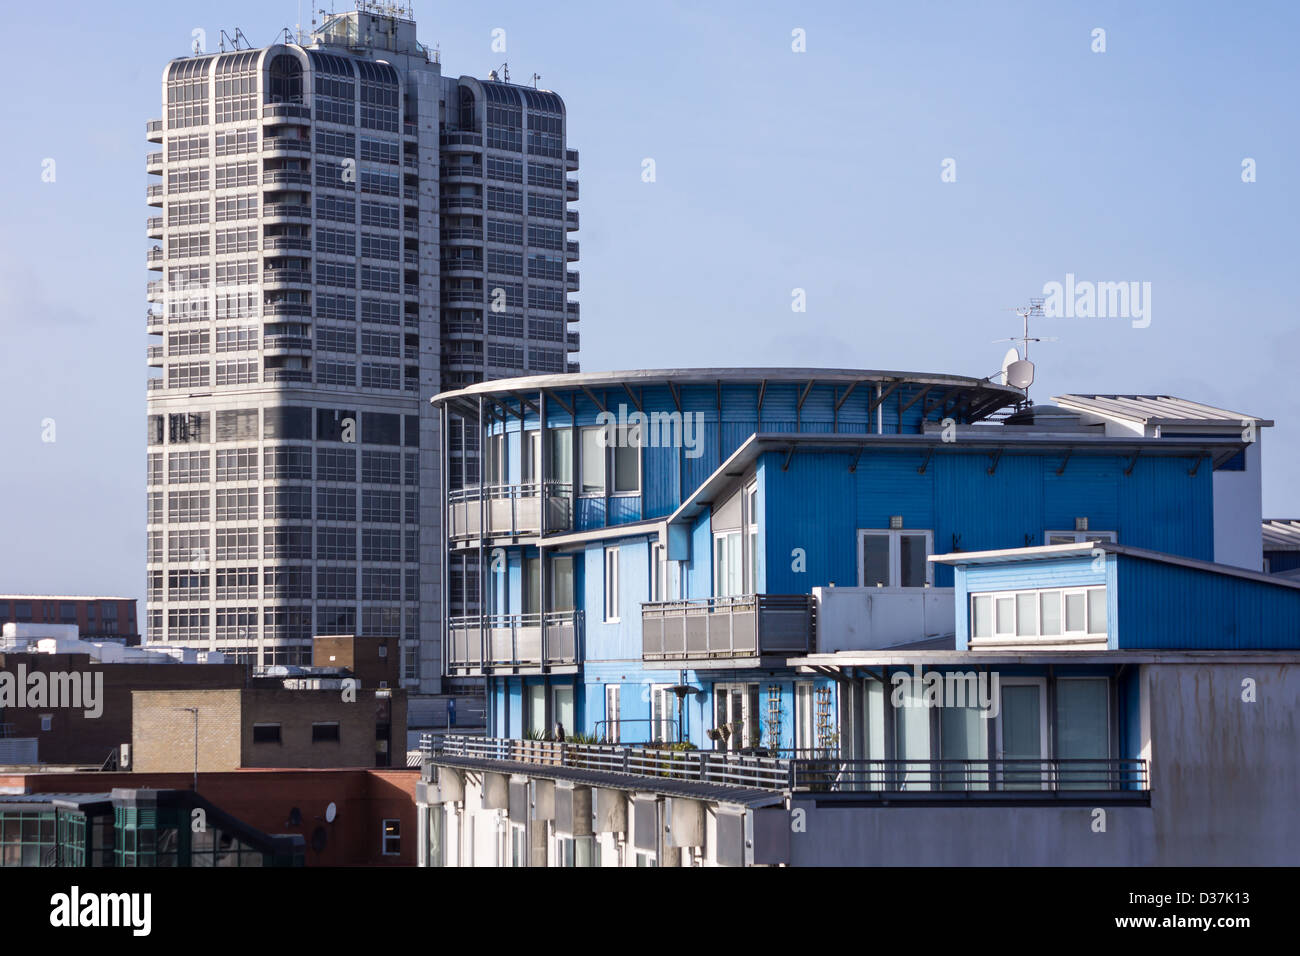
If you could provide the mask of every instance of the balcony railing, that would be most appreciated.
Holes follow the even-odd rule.
[[[783,595],[751,594],[734,597],[720,597],[642,604],[643,659],[659,661],[678,660],[704,661],[759,657],[776,654],[801,654],[811,652],[815,646],[815,605],[810,595]]]
[[[266,170],[262,176],[262,185],[267,186],[286,184],[301,185],[311,185],[311,173],[300,170]]]
[[[441,138],[441,146],[446,147],[473,147],[481,149],[483,142],[481,134],[469,132],[449,132],[443,134]]]
[[[833,752],[801,751],[789,757],[721,751],[671,750],[662,747],[593,744],[446,735],[436,756],[533,764],[769,790],[882,795],[894,801],[916,793],[931,801],[949,793],[966,803],[983,796],[999,800],[1066,799],[1102,794],[1144,802],[1150,791],[1147,761],[1138,758],[1030,760],[999,759],[977,760],[860,760],[839,758]]]
[[[487,486],[486,491],[478,486],[449,492],[449,536],[453,540],[479,538],[485,518],[488,536],[512,536],[541,533],[541,498],[537,481],[528,483]],[[547,531],[569,530],[572,526],[571,485],[567,483],[546,482]]]
[[[311,206],[300,203],[278,203],[276,204],[267,204],[264,209],[266,218],[287,218],[310,219],[312,214]]]
[[[301,250],[310,251],[312,247],[311,238],[296,236],[267,236],[264,240],[264,250],[268,251],[275,250]]]
[[[565,215],[566,229],[569,231],[575,231],[579,229],[579,213],[575,210],[568,210]]]
[[[460,672],[489,670],[550,667],[560,665],[577,665],[582,633],[582,612],[574,610],[526,614],[476,616],[448,619],[448,668]]]
[[[302,369],[266,369],[263,374],[263,382],[272,382],[310,383],[312,376],[310,370]]]
[[[263,113],[264,119],[277,118],[284,118],[304,120],[309,120],[311,113],[309,106],[299,104],[274,104],[264,106]]]
[[[163,125],[163,121],[160,119],[147,120],[146,127],[146,134],[148,142],[162,143]]]
[[[163,164],[163,152],[153,152],[146,155],[146,169],[150,172],[161,172]]]
[[[570,171],[578,170],[579,166],[579,151],[572,149],[565,149],[565,157],[566,169]]]
[[[312,149],[310,141],[302,138],[287,136],[270,136],[263,139],[263,151],[278,150],[286,150],[300,152],[308,152]]]

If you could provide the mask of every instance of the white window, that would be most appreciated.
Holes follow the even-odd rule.
[[[580,491],[582,495],[603,496],[605,491],[605,468],[604,427],[591,427],[580,429],[580,476],[581,484]]]
[[[1046,589],[976,594],[971,595],[971,636],[976,639],[991,639],[1071,637],[1076,638],[1104,636],[1107,632],[1106,588],[1102,586],[1082,588]]]
[[[679,739],[676,726],[676,696],[668,685],[653,685],[650,689],[651,719],[652,740],[666,742],[674,742]]]
[[[604,621],[609,622],[617,622],[619,618],[619,547],[610,547],[605,549],[604,555],[605,569],[604,594]]]
[[[655,543],[650,545],[650,572],[649,597],[650,602],[661,602],[667,600],[668,588],[668,568],[666,556],[666,549],[664,545]]]
[[[616,428],[614,446],[611,450],[611,459],[613,471],[613,479],[612,494],[640,494],[640,442],[634,435],[630,435],[627,427]]]
[[[620,727],[620,684],[607,684],[605,688],[605,699],[606,715],[604,739],[610,743],[617,743],[621,740]]]
[[[738,596],[744,593],[744,583],[742,549],[742,533],[737,531],[715,533],[714,538],[714,595],[718,597]]]
[[[744,513],[746,538],[745,571],[745,593],[757,593],[758,515],[758,506],[757,485],[747,486],[744,493]]]
[[[931,552],[932,532],[916,530],[859,530],[859,587],[928,587],[933,581],[931,566],[927,559]]]
[[[1114,543],[1118,540],[1115,532],[1109,531],[1044,531],[1044,539],[1047,545],[1059,545],[1063,544],[1101,541]]]

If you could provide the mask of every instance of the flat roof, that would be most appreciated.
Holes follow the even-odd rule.
[[[434,404],[483,395],[545,389],[574,389],[629,385],[680,384],[759,383],[765,381],[843,383],[891,382],[895,381],[927,385],[974,388],[1004,393],[1008,404],[1024,399],[1022,391],[984,379],[939,373],[858,369],[756,367],[711,367],[704,368],[648,369],[548,374],[486,381],[435,395],[431,400]]]
[[[1292,519],[1265,519],[1262,525],[1263,547],[1265,551],[1291,551],[1300,550],[1300,520]]]
[[[1093,394],[1066,394],[1054,397],[1054,401],[1063,406],[1112,418],[1150,425],[1202,425],[1239,426],[1244,421],[1253,421],[1256,425],[1273,426],[1273,421],[1172,396],[1154,395]]]
[[[1001,651],[987,650],[913,650],[892,648],[878,650],[842,651],[787,658],[790,666],[811,670],[828,668],[933,665],[989,666],[1071,664],[1094,665],[1155,664],[1260,664],[1300,662],[1300,651],[1182,650],[1027,650],[1013,648]]]
[[[979,565],[1029,562],[1047,558],[1091,555],[1096,550],[1249,580],[1290,589],[1300,589],[1300,583],[1280,578],[1274,575],[1226,564],[1212,562],[1104,541],[1084,541],[1064,544],[1023,548],[950,553],[929,556],[928,561],[955,566],[969,564]]]
[[[137,601],[137,598],[109,595],[70,595],[48,594],[0,594],[0,600],[47,600],[70,601]]]

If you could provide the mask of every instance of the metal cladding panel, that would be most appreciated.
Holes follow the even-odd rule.
[[[784,594],[810,593],[812,587],[833,581],[842,586],[855,585],[857,578],[853,480],[842,454],[803,453],[794,455],[787,470],[781,470],[785,457],[776,452],[764,455],[766,505],[765,518],[766,556],[765,571],[767,593]],[[796,549],[802,549],[805,571],[795,570]]]
[[[874,386],[864,383],[854,388],[839,408],[837,415],[840,430],[855,433],[864,433],[871,430],[867,426],[872,417],[868,412],[868,408],[874,397]],[[838,401],[843,398],[849,386],[841,385],[836,389],[834,401]]]
[[[993,475],[987,473],[994,460],[987,454],[936,454],[928,466],[934,470],[935,505],[934,552],[940,553],[1023,547],[1040,543],[1042,506],[1041,458],[1005,455],[998,461]],[[939,565],[935,570],[935,586],[946,587],[952,584],[952,570]]]
[[[793,431],[796,418],[796,407],[799,394],[804,386],[790,383],[770,383],[764,394],[764,402],[761,410],[762,418],[761,431]]]
[[[716,815],[716,831],[715,862],[720,866],[742,866],[746,865],[745,828],[745,811],[720,807]]]
[[[555,816],[556,800],[555,801],[556,785],[555,781],[543,778],[533,778],[531,782],[531,792],[530,819],[540,821],[553,820]]]
[[[1043,469],[1044,489],[1044,530],[1072,531],[1076,517],[1088,517],[1090,528],[1101,531],[1117,531],[1119,524],[1119,483],[1124,477],[1122,460],[1111,457],[1071,457],[1067,463],[1062,453],[1047,458]],[[1063,474],[1056,474],[1063,467]]]
[[[691,557],[686,570],[686,578],[687,592],[681,596],[687,598],[705,597],[712,594],[712,547],[710,527],[710,516],[708,512],[702,512],[696,519],[692,528]]]
[[[601,787],[593,789],[593,828],[595,832],[602,833],[610,832],[625,833],[628,827],[627,814],[627,793],[622,790]]]
[[[722,426],[720,451],[721,457],[720,463],[728,458],[747,440],[757,432],[757,423],[752,417],[748,420],[734,421],[725,421]]]
[[[633,801],[632,843],[636,849],[657,852],[659,841],[659,801],[655,797],[636,796]]]
[[[558,781],[555,787],[555,829],[558,834],[575,837],[592,835],[592,791],[590,787],[575,785],[566,781]]]
[[[757,401],[759,386],[747,384],[726,384],[722,390],[722,421],[727,422],[746,422],[751,424],[756,421]]]
[[[1106,583],[1106,568],[1096,566],[1092,558],[1085,555],[1060,559],[1046,559],[1002,565],[976,565],[965,568],[965,587],[967,593],[1038,588],[1095,586]]]
[[[652,446],[643,449],[643,490],[645,514],[647,518],[662,517],[672,513],[681,502],[681,463],[682,449]]]
[[[789,864],[791,859],[791,833],[790,816],[784,807],[766,807],[752,810],[753,844],[753,864],[758,865],[772,865]]]
[[[611,496],[608,501],[608,525],[614,525],[625,524],[641,520],[641,496]]]
[[[707,421],[702,425],[696,425],[695,436],[703,453],[697,458],[682,457],[683,489],[688,495],[705,482],[721,463],[719,456],[719,427],[716,421]]]
[[[902,515],[905,528],[934,529],[934,471],[928,466],[923,474],[918,471],[924,461],[924,455],[912,453],[868,453],[859,459],[854,475],[857,509],[857,528],[888,528],[890,516]],[[843,467],[847,470],[852,460],[850,456],[843,456]]]
[[[1140,458],[1134,463],[1132,473],[1118,482],[1118,492],[1120,531],[1119,543],[1209,561],[1213,561],[1213,475],[1208,463],[1203,463],[1194,476],[1189,473],[1193,463],[1183,458]]]
[[[605,527],[605,498],[579,497],[576,502],[576,530],[581,531],[597,529]]]
[[[835,398],[831,385],[816,385],[809,391],[799,412],[799,419],[802,431],[830,431],[835,418],[834,404]]]
[[[527,821],[529,813],[528,782],[527,777],[512,777],[509,782],[508,811],[509,820],[513,823],[523,823]]]
[[[706,827],[707,805],[702,801],[678,797],[668,797],[665,802],[665,841],[667,845],[678,848],[703,846],[706,838]]]
[[[1300,648],[1300,589],[1118,554],[1117,583],[1117,640],[1119,649],[1258,650],[1290,650]]]

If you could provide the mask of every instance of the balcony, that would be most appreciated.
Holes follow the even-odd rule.
[[[159,207],[163,206],[163,188],[161,184],[149,184],[146,189],[146,201],[148,205]]]
[[[162,239],[163,230],[163,218],[159,216],[147,218],[146,225],[146,233],[148,238]]]
[[[483,307],[483,293],[481,289],[467,288],[454,288],[443,291],[441,297],[444,305],[469,307]]]
[[[440,196],[441,209],[465,209],[482,210],[483,200],[481,196]]]
[[[952,634],[955,616],[954,590],[950,588],[894,588],[836,587],[812,589],[817,609],[817,652],[874,650]]]
[[[312,215],[311,206],[303,203],[277,203],[265,205],[264,210],[265,218],[270,219],[279,218],[283,219],[310,220]]]
[[[449,492],[449,518],[448,537],[453,540],[477,539],[485,521],[488,537],[510,537],[539,534],[541,530],[541,499],[538,482],[488,486],[485,495],[479,486]],[[571,496],[572,486],[566,483],[547,482],[547,531],[569,530],[572,526]]]
[[[419,264],[419,254],[417,250],[405,249],[403,255],[404,266],[418,268]]]
[[[146,385],[147,391],[152,391],[165,388],[165,380],[160,377],[155,378],[148,378]]]
[[[580,287],[580,272],[576,270],[565,272],[566,280],[566,291],[579,291]]]
[[[483,177],[482,167],[475,164],[449,164],[443,166],[440,171],[440,179],[444,181],[481,181]]]
[[[263,274],[263,285],[268,286],[283,286],[287,285],[310,286],[312,282],[312,276],[309,271],[292,269],[264,269]]]
[[[579,167],[579,151],[572,149],[565,149],[565,166],[567,171],[576,171]]]
[[[263,345],[266,352],[280,354],[310,352],[312,348],[312,341],[310,337],[298,335],[278,334],[264,335]]]
[[[146,137],[148,142],[155,143],[161,143],[163,139],[163,121],[160,119],[152,119],[147,121],[146,126]]]
[[[146,156],[146,172],[161,175],[163,169],[163,152],[155,152]]]
[[[565,215],[566,231],[579,231],[579,213],[575,210],[568,210]]]
[[[147,346],[147,365],[153,367],[162,367],[163,361],[163,348],[161,345]]]
[[[305,170],[280,169],[265,171],[262,176],[262,186],[285,185],[311,185],[311,174]]]
[[[263,305],[263,316],[299,316],[306,317],[311,315],[311,307],[309,303],[299,302],[268,302]]]
[[[312,379],[311,371],[307,369],[265,369],[263,373],[263,381],[270,383],[280,382],[289,383],[310,383]]]
[[[465,228],[447,228],[442,230],[441,237],[442,241],[453,243],[466,242],[478,244],[483,244],[483,229]]]
[[[273,119],[294,121],[306,123],[310,121],[311,113],[309,106],[301,104],[286,103],[265,105],[263,109],[263,120],[269,120]]]
[[[567,240],[565,246],[566,257],[568,261],[576,261],[579,257],[579,242],[576,240]]]
[[[580,350],[580,336],[578,332],[571,332],[566,335],[566,351],[575,352]]]
[[[149,301],[158,301],[162,299],[166,291],[166,285],[164,280],[160,279],[151,281],[147,285],[146,293]]]
[[[466,150],[481,151],[483,143],[481,134],[470,132],[446,132],[441,137],[441,145],[445,151],[461,151]]]
[[[654,791],[656,781],[671,779],[773,791],[845,794],[855,801],[863,799],[905,803],[912,799],[929,802],[950,800],[961,805],[1068,801],[1073,803],[1093,797],[1141,805],[1150,802],[1148,762],[1139,758],[1019,760],[1012,759],[948,760],[844,759],[835,751],[799,751],[776,754],[700,750],[674,751],[652,746],[583,744],[473,736],[446,735],[434,759],[445,757],[501,763],[531,764],[646,777],[646,790]]]
[[[566,201],[577,201],[579,198],[579,184],[577,180],[571,180],[565,179],[565,195]]]
[[[147,267],[152,270],[161,270],[163,263],[163,250],[159,247],[151,247],[147,253]]]
[[[448,669],[453,672],[470,673],[535,670],[540,671],[560,667],[577,667],[582,629],[582,611],[568,610],[555,612],[456,618],[448,621]]]
[[[164,326],[165,320],[163,314],[148,310],[147,316],[146,334],[162,334],[164,330]]]
[[[580,316],[580,302],[566,302],[565,308],[567,321],[574,322],[578,321]]]
[[[278,250],[288,250],[311,251],[312,245],[310,238],[303,236],[266,236],[263,241],[263,248],[266,253],[271,253]]]
[[[752,594],[734,597],[720,597],[642,604],[642,658],[647,661],[693,661],[695,666],[735,666],[737,659],[755,660],[766,656],[810,653],[815,646],[815,606],[811,596]]]
[[[263,138],[262,146],[264,155],[272,152],[303,153],[311,152],[311,144],[309,140],[290,136],[268,136]]]

